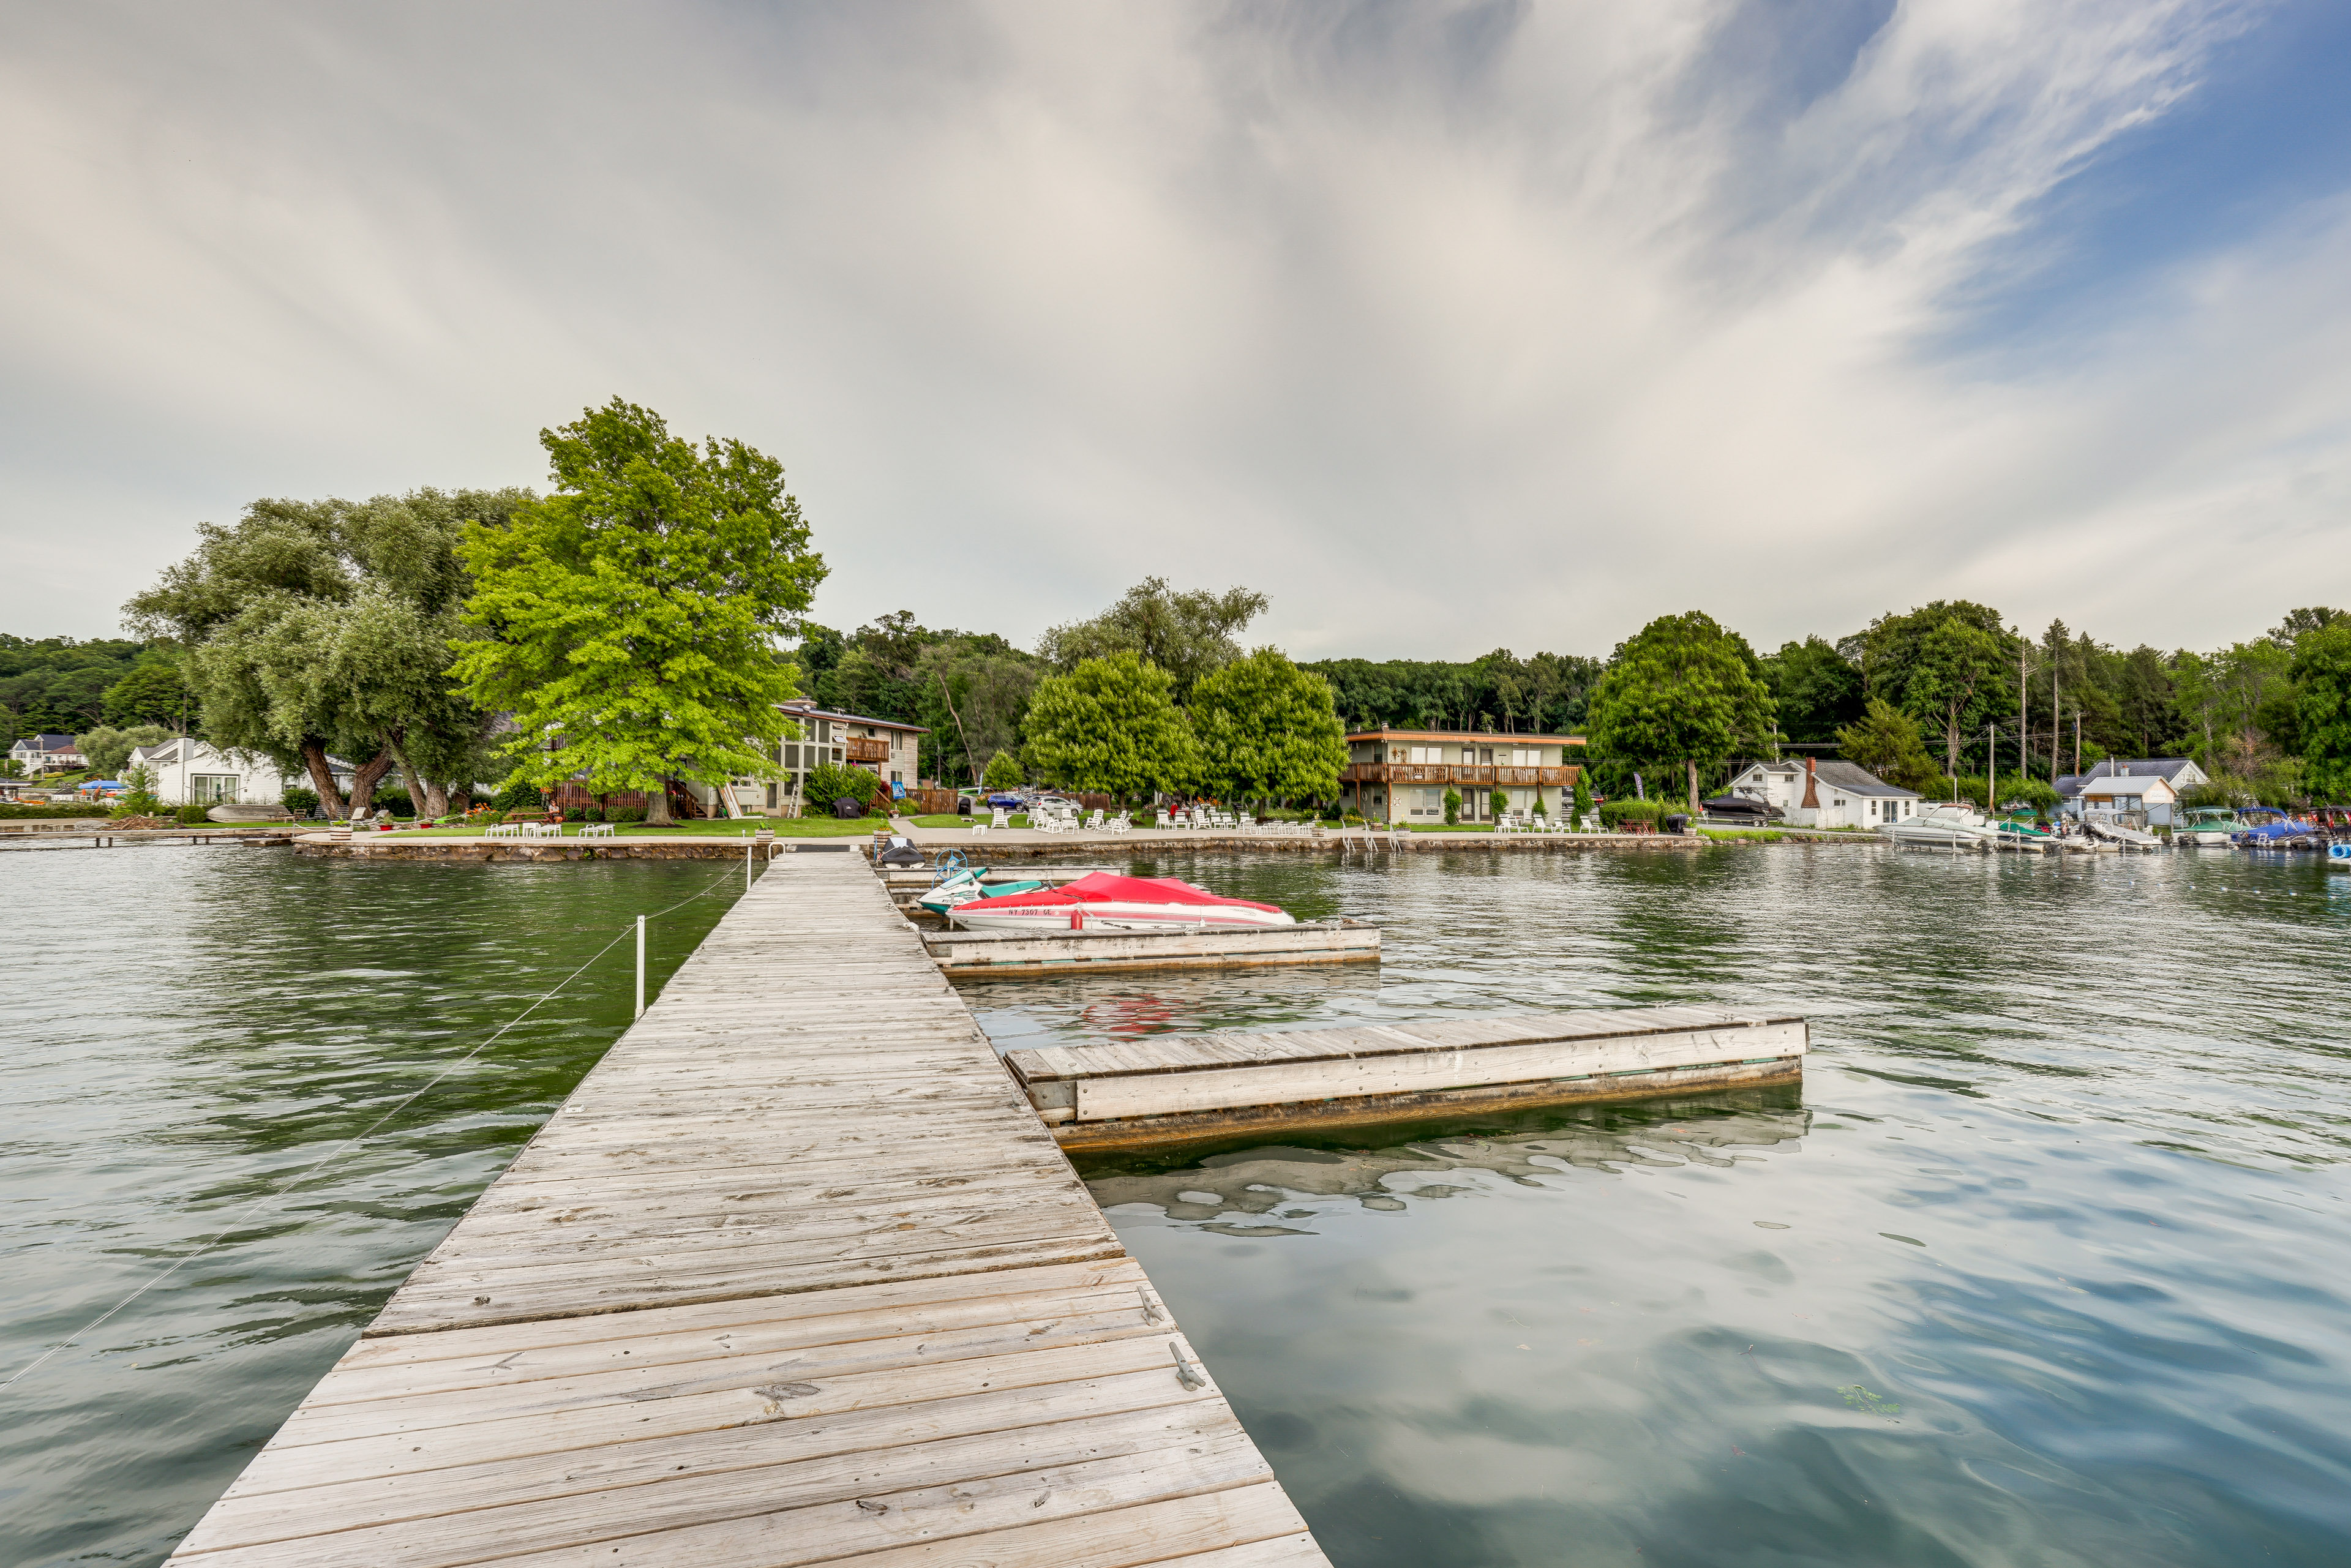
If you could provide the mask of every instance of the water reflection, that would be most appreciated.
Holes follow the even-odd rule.
[[[22,854],[5,862],[16,907],[40,913],[17,924],[0,1025],[0,1082],[13,1121],[0,1160],[0,1267],[8,1284],[0,1365],[12,1372],[141,1284],[284,1181],[329,1157],[317,1176],[235,1227],[220,1249],[5,1395],[10,1420],[0,1444],[0,1563],[158,1562],[412,1269],[628,1022],[632,953],[616,947],[565,993],[347,1150],[340,1142],[373,1124],[645,914],[709,890],[653,926],[651,971],[657,987],[721,914],[740,881],[697,865],[381,866],[206,849],[143,848],[115,852]]]
[[[1443,1564],[2339,1563],[2351,1558],[2351,1179],[2347,1181],[2351,877],[2226,855],[2052,862],[1861,852],[1729,851],[1667,856],[1387,857],[1353,863],[1163,859],[1157,867],[1220,890],[1382,921],[1390,948],[1377,976],[1284,972],[965,990],[1000,1044],[1081,1043],[1126,1033],[1689,1000],[1792,1008],[1814,1020],[1802,1089],[1742,1093],[1089,1159],[1081,1166],[1342,1568]]]

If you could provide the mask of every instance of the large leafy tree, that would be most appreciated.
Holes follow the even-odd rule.
[[[1203,591],[1175,591],[1165,579],[1153,577],[1129,590],[1117,603],[1093,620],[1050,628],[1040,641],[1039,653],[1060,671],[1071,672],[1083,660],[1130,651],[1170,675],[1176,702],[1186,702],[1196,680],[1242,655],[1237,635],[1270,602],[1265,594],[1236,587],[1220,594]]]
[[[1835,646],[1817,635],[1783,643],[1776,653],[1761,658],[1761,674],[1772,694],[1782,735],[1791,742],[1818,744],[1832,741],[1837,730],[1861,717],[1864,711],[1864,679],[1861,670]]]
[[[1029,706],[1027,761],[1031,774],[1054,784],[1124,799],[1187,787],[1197,775],[1198,749],[1186,715],[1173,701],[1174,678],[1131,650],[1081,661],[1069,674],[1049,676],[1039,683]]]
[[[487,714],[451,695],[446,675],[466,580],[455,552],[462,529],[507,517],[524,492],[424,490],[363,502],[267,500],[253,503],[235,526],[200,525],[198,549],[125,608],[130,625],[176,643],[209,739],[226,749],[267,755],[287,770],[303,769],[330,813],[347,809],[330,771],[329,752],[347,755],[356,762],[349,809],[364,809],[391,768],[404,768],[416,800],[435,810],[450,785],[469,786],[476,778]]]
[[[143,656],[131,671],[106,690],[102,698],[104,717],[110,727],[161,725],[181,729],[193,716],[193,699],[182,676],[177,660],[160,653]]]
[[[1925,792],[1935,788],[1938,781],[1933,759],[1927,754],[1917,722],[1880,697],[1868,699],[1864,714],[1835,733],[1841,756],[1906,789]]]
[[[1615,651],[1590,701],[1590,731],[1593,748],[1638,767],[1679,766],[1687,775],[1690,810],[1698,810],[1698,768],[1719,762],[1740,749],[1761,750],[1773,714],[1772,697],[1756,673],[1756,659],[1743,639],[1696,611],[1654,621]]]
[[[2320,626],[2302,631],[2295,637],[2293,673],[2306,785],[2314,797],[2331,801],[2351,800],[2351,620],[2336,618]]]
[[[671,434],[658,413],[617,399],[539,438],[549,457],[555,494],[517,507],[511,518],[469,529],[460,550],[476,582],[464,611],[478,636],[462,646],[454,671],[475,703],[511,712],[517,731],[506,747],[525,777],[547,785],[583,773],[593,790],[645,789],[649,821],[668,821],[666,782],[674,777],[722,785],[737,776],[775,776],[777,743],[792,730],[777,706],[797,692],[797,666],[777,651],[826,572],[778,463],[738,441],[709,438],[700,447]]]
[[[1264,647],[1207,675],[1194,685],[1189,711],[1200,754],[1201,780],[1224,800],[1329,800],[1338,793],[1340,772],[1347,761],[1344,737],[1329,683],[1301,669],[1275,648]]]
[[[1949,773],[1957,773],[1959,753],[1996,714],[2011,711],[2016,644],[1994,609],[1965,601],[1937,601],[1904,614],[1882,616],[1855,640],[1866,695],[1886,701],[1928,727],[1945,743]],[[2060,656],[2064,656],[2064,628],[2053,628]]]

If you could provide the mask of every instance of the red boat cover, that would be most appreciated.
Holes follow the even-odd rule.
[[[1030,907],[1071,906],[1104,903],[1123,903],[1245,907],[1280,913],[1278,906],[1217,896],[1175,878],[1135,878],[1096,872],[1056,888],[968,902],[957,907],[959,912]]]

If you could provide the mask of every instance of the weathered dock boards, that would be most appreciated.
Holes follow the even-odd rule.
[[[1099,1147],[1217,1136],[1263,1126],[1395,1120],[1416,1114],[1458,1114],[1466,1109],[1648,1095],[1799,1078],[1809,1034],[1802,1018],[1693,1006],[1503,1016],[1291,1032],[1157,1036],[1110,1045],[1013,1051],[1006,1058],[1031,1103],[1064,1147]]]
[[[1078,930],[1050,933],[937,931],[925,933],[925,947],[945,974],[956,978],[1021,978],[1082,971],[1091,973],[1295,964],[1378,962],[1381,944],[1379,927],[1362,921],[1335,920],[1244,930],[1139,933]]]
[[[1169,1564],[1226,1568],[1325,1564],[1325,1559],[1168,1313],[861,857],[815,856],[780,861],[725,918],[664,991],[392,1300],[172,1557],[185,1568],[773,1568],[821,1562],[871,1568]]]

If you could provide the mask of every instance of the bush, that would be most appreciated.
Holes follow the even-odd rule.
[[[1598,811],[1603,826],[1610,831],[1622,831],[1628,823],[1643,823],[1653,827],[1660,825],[1667,813],[1666,802],[1635,799],[1630,800],[1620,799],[1601,803]]]
[[[1448,788],[1445,792],[1443,800],[1444,821],[1447,826],[1458,824],[1462,798],[1458,792]]]
[[[986,766],[982,777],[982,786],[990,791],[1015,789],[1024,782],[1024,774],[1017,757],[1008,750],[999,750]]]
[[[97,805],[42,806],[5,803],[0,805],[0,820],[46,820],[102,818],[110,815],[110,808]]]
[[[176,814],[176,821],[183,825],[194,825],[208,821],[208,808],[198,804],[188,804],[179,808]]]
[[[500,814],[516,810],[535,810],[543,808],[545,792],[535,783],[517,776],[507,780],[498,790],[491,802]]]
[[[591,814],[589,809],[576,806],[564,809],[562,815],[565,822],[584,822],[591,820]]]
[[[319,806],[319,798],[316,790],[301,788],[288,788],[283,792],[282,802],[286,809],[298,818],[307,818],[316,813]]]
[[[1491,790],[1489,802],[1492,816],[1499,819],[1509,810],[1509,800],[1506,792],[1499,787]]]
[[[371,809],[378,813],[403,817],[413,817],[416,813],[415,806],[406,790],[398,789],[379,789],[374,794],[371,802]]]
[[[611,808],[605,812],[605,820],[613,822],[643,822],[647,816],[647,809],[643,806]]]
[[[862,768],[839,764],[824,763],[808,772],[803,788],[807,810],[812,814],[831,816],[835,800],[853,797],[870,811],[875,798],[884,788],[879,777]]]

